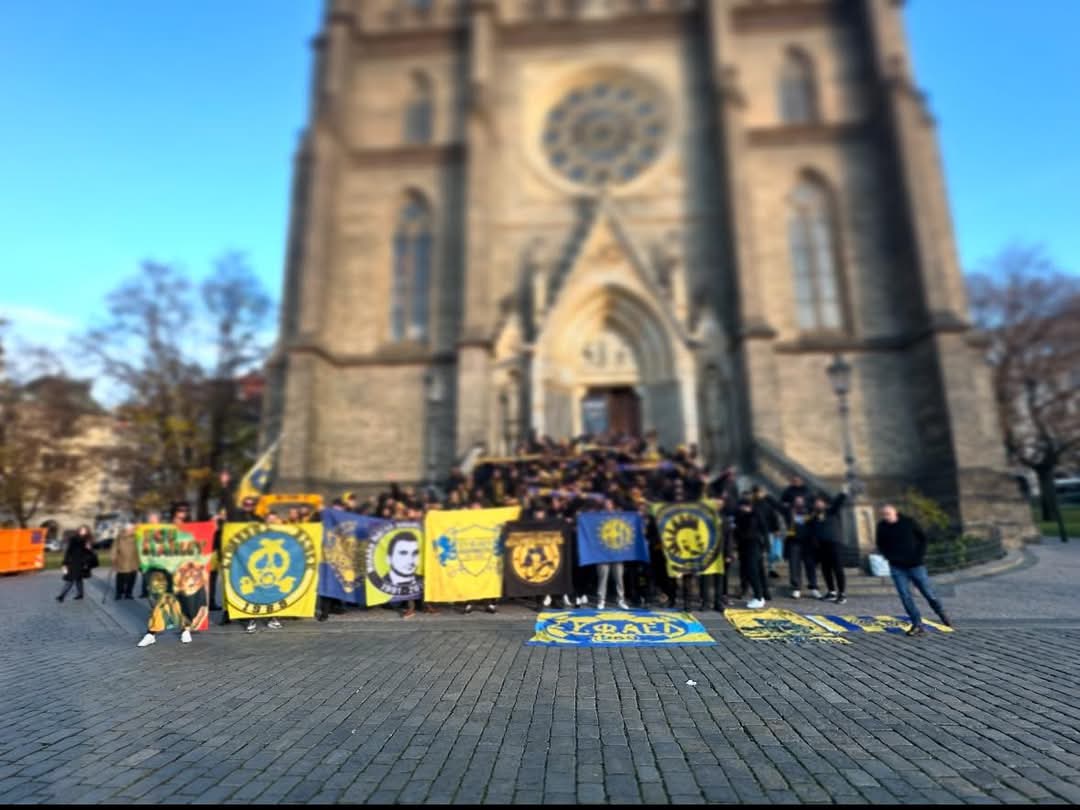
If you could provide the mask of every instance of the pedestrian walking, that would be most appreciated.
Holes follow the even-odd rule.
[[[97,565],[97,556],[93,549],[93,537],[88,525],[83,525],[69,538],[62,564],[63,579],[65,584],[60,594],[56,597],[56,601],[63,602],[68,593],[74,588],[76,592],[74,599],[84,599],[83,579],[90,575],[90,570]]]
[[[881,519],[876,526],[876,546],[889,563],[891,575],[901,601],[911,621],[907,636],[918,636],[924,633],[922,618],[911,592],[911,585],[914,584],[944,625],[952,627],[951,622],[931,587],[925,561],[927,538],[923,530],[914,519],[900,514],[894,504],[886,503],[881,505],[879,512]]]

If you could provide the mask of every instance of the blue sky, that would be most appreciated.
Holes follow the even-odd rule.
[[[229,249],[244,250],[275,299],[280,293],[292,156],[306,116],[311,42],[322,10],[319,0],[51,0],[8,0],[0,11],[0,97],[4,123],[0,130],[0,312],[14,319],[17,334],[54,343],[92,317],[106,294],[145,258],[178,263],[202,275],[214,257]],[[1080,0],[909,0],[907,18],[917,74],[937,113],[962,262],[970,269],[1012,239],[1046,243],[1052,256],[1074,271],[1080,270],[1080,240],[1075,189],[1080,188],[1080,104],[1077,100],[1074,32],[1080,29]]]

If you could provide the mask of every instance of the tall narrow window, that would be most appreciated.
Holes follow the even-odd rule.
[[[393,240],[393,270],[390,320],[391,338],[396,341],[407,339],[422,341],[427,339],[428,333],[432,253],[431,210],[424,197],[411,192],[401,209]]]
[[[431,142],[433,135],[433,99],[432,84],[430,78],[422,72],[417,71],[412,74],[411,81],[412,85],[406,108],[405,121],[405,139],[407,143],[420,144]]]
[[[818,118],[816,83],[813,64],[809,56],[799,49],[791,48],[786,54],[780,78],[779,95],[781,121],[786,124],[803,124],[816,123]]]
[[[837,253],[835,241],[836,225],[834,221],[832,203],[828,190],[817,180],[805,178],[797,186],[791,197],[788,228],[798,322],[800,328],[806,330],[841,329],[842,323],[838,278]]]

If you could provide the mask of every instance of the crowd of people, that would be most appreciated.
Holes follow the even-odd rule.
[[[521,445],[513,457],[481,459],[468,474],[455,467],[442,488],[390,485],[385,491],[362,499],[347,491],[326,507],[384,519],[422,521],[429,510],[519,506],[525,519],[560,519],[572,526],[578,514],[587,511],[637,511],[643,516],[650,553],[650,562],[575,567],[572,593],[543,597],[542,607],[561,597],[563,606],[604,607],[613,584],[619,608],[658,606],[722,610],[745,598],[747,608],[763,608],[772,598],[771,580],[779,578],[773,566],[782,559],[788,560],[790,598],[808,596],[844,605],[846,580],[841,560],[842,532],[840,515],[846,496],[843,492],[831,498],[813,490],[795,475],[777,499],[757,485],[741,488],[733,466],[711,475],[693,444],[666,451],[652,431],[644,437],[611,436],[560,441],[533,439]],[[669,576],[652,505],[695,501],[707,500],[717,512],[725,565],[723,574]],[[878,529],[878,547],[892,564],[894,582],[916,630],[922,622],[911,598],[911,584],[920,590],[946,624],[948,620],[930,588],[922,562],[927,539],[915,523],[886,503]],[[217,562],[224,522],[318,523],[321,512],[306,503],[258,515],[254,497],[235,502],[231,476],[221,473],[221,504],[214,518],[217,523],[210,586],[211,610],[217,611]],[[114,552],[116,599],[131,598],[137,562],[132,527],[122,532]],[[81,532],[68,547],[71,563],[64,570],[84,571],[80,548],[88,548],[88,532]],[[320,598],[316,617],[322,621],[347,607],[336,600]],[[191,519],[190,505],[179,502],[165,519],[180,524]],[[403,617],[410,618],[420,609],[434,613],[438,609],[422,601],[401,606]],[[73,575],[59,600],[75,585],[81,594],[81,577]],[[738,562],[738,583],[728,583],[732,563]],[[271,617],[266,626],[277,630],[282,624]],[[818,586],[818,568],[826,586],[823,594]],[[249,619],[245,630],[256,632],[256,622]],[[494,601],[485,606],[489,613],[498,610]],[[162,516],[152,513],[147,522],[158,522]],[[230,622],[227,611],[222,612],[221,624]],[[462,611],[472,613],[473,604],[465,604]]]

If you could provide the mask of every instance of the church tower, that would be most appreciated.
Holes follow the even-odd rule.
[[[530,431],[558,438],[588,432],[657,430],[662,444],[697,443],[712,465],[733,463],[775,480],[803,468],[835,486],[845,474],[836,402],[824,370],[838,353],[853,365],[850,399],[853,452],[871,496],[891,496],[913,485],[942,500],[962,519],[1024,522],[1009,484],[981,346],[970,328],[933,120],[912,76],[899,0],[330,0],[319,37],[310,118],[296,160],[280,340],[270,368],[273,391],[266,429],[281,434],[280,487],[335,491],[437,480],[473,447],[509,454]]]

